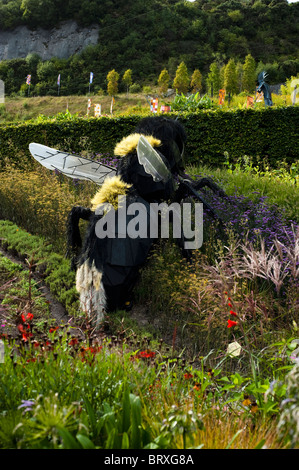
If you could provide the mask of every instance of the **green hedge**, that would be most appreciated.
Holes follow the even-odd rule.
[[[276,108],[265,108],[260,110],[242,109],[236,111],[206,110],[195,113],[184,113],[178,117],[185,126],[188,137],[188,143],[186,149],[186,160],[191,163],[206,163],[214,166],[223,163],[225,151],[229,153],[231,161],[235,161],[244,155],[248,155],[252,157],[265,158],[274,166],[277,161],[284,159],[290,163],[298,160],[299,154],[299,141],[298,137],[299,121],[299,106]],[[113,118],[106,117],[98,118],[74,118],[63,121],[48,121],[38,122],[30,121],[23,123],[4,125],[0,127],[0,168],[9,163],[15,162],[20,169],[34,163],[28,149],[29,142],[36,142],[63,150],[77,153],[86,152],[90,154],[101,153],[112,153],[115,145],[123,137],[133,131],[135,126],[141,117],[137,115]]]
[[[277,162],[284,159],[289,163],[297,161],[299,157],[299,141],[298,137],[299,123],[299,107],[285,107],[283,108],[267,108],[259,110],[247,109],[224,112],[220,111],[212,112],[206,112],[185,116],[182,120],[185,125],[188,135],[188,153],[189,161],[195,162],[199,161],[213,165],[221,164],[224,160],[224,152],[228,151],[232,162],[245,155],[261,159],[267,158],[275,168]]]

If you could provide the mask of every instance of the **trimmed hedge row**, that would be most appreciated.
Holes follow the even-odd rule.
[[[260,110],[246,109],[224,112],[210,112],[190,115],[185,117],[184,122],[188,135],[188,154],[190,162],[201,162],[216,165],[223,163],[225,150],[229,153],[231,161],[235,161],[245,155],[260,159],[267,159],[274,168],[278,161],[285,159],[289,163],[297,161],[299,157],[299,141],[298,137],[299,123],[299,107],[286,107],[282,108],[267,108]]]
[[[179,118],[186,128],[188,139],[186,150],[186,160],[190,163],[205,163],[215,166],[224,163],[224,151],[229,153],[232,162],[245,155],[261,159],[267,158],[273,167],[277,161],[284,159],[289,163],[299,160],[299,141],[298,137],[299,121],[299,107],[266,108],[258,110],[248,109],[242,109],[235,111],[212,110],[181,114]],[[0,126],[0,169],[6,164],[15,162],[19,168],[24,168],[34,164],[28,149],[29,142],[36,142],[63,150],[82,154],[82,152],[90,154],[101,153],[112,153],[116,143],[133,131],[141,116],[134,115],[114,118],[105,117],[99,118],[74,118],[64,121],[47,121],[39,122],[29,121],[25,123],[13,124]],[[174,118],[177,115],[167,115]]]

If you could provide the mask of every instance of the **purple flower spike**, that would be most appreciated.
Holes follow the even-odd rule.
[[[28,411],[32,411],[32,407],[35,405],[35,401],[31,400],[22,400],[22,404],[18,407],[18,409],[25,408],[24,412]]]

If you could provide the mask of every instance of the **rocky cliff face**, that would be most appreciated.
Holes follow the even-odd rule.
[[[15,58],[24,58],[30,53],[36,52],[43,60],[47,60],[54,56],[60,58],[67,58],[74,54],[79,52],[89,45],[96,45],[98,40],[99,25],[93,25],[87,28],[82,28],[72,21],[68,21],[60,24],[59,28],[54,28],[49,30],[45,30],[40,28],[33,31],[24,26],[21,26],[12,31],[0,32],[0,61]]]

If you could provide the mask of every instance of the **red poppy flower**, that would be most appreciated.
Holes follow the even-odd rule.
[[[141,351],[138,353],[136,355],[137,358],[152,358],[154,357],[156,353],[154,351],[146,350],[145,351]]]
[[[24,325],[20,324],[18,325],[17,326],[18,330],[22,333],[26,333],[26,329],[25,329]],[[27,326],[27,330],[30,328],[28,324]]]
[[[230,313],[231,315],[236,317],[237,315],[237,313],[232,310],[230,310]]]
[[[51,333],[56,331],[57,329],[58,331],[59,326],[55,327],[50,328],[49,332]]]
[[[77,338],[73,338],[69,341],[69,345],[71,346],[75,346],[73,345],[78,344],[78,339]]]
[[[100,352],[102,348],[102,346],[97,346],[99,347],[93,347],[87,348],[91,351],[90,352],[94,354]]]
[[[22,339],[25,341],[27,341],[29,337],[32,337],[33,335],[33,334],[29,332],[30,333],[24,332],[22,334]]]
[[[230,328],[237,325],[237,322],[236,321],[228,320],[228,324],[227,327]]]
[[[193,375],[190,373],[186,373],[185,372],[184,377],[186,380],[193,378]]]
[[[85,353],[88,353],[95,354],[101,351],[102,350],[102,346],[97,346],[99,347],[81,347],[80,352],[80,353],[82,357],[82,361],[85,361]],[[91,363],[90,364],[91,366]]]
[[[24,324],[27,321],[31,321],[34,317],[34,315],[33,314],[29,312],[26,316],[23,314],[22,313],[21,318]]]

